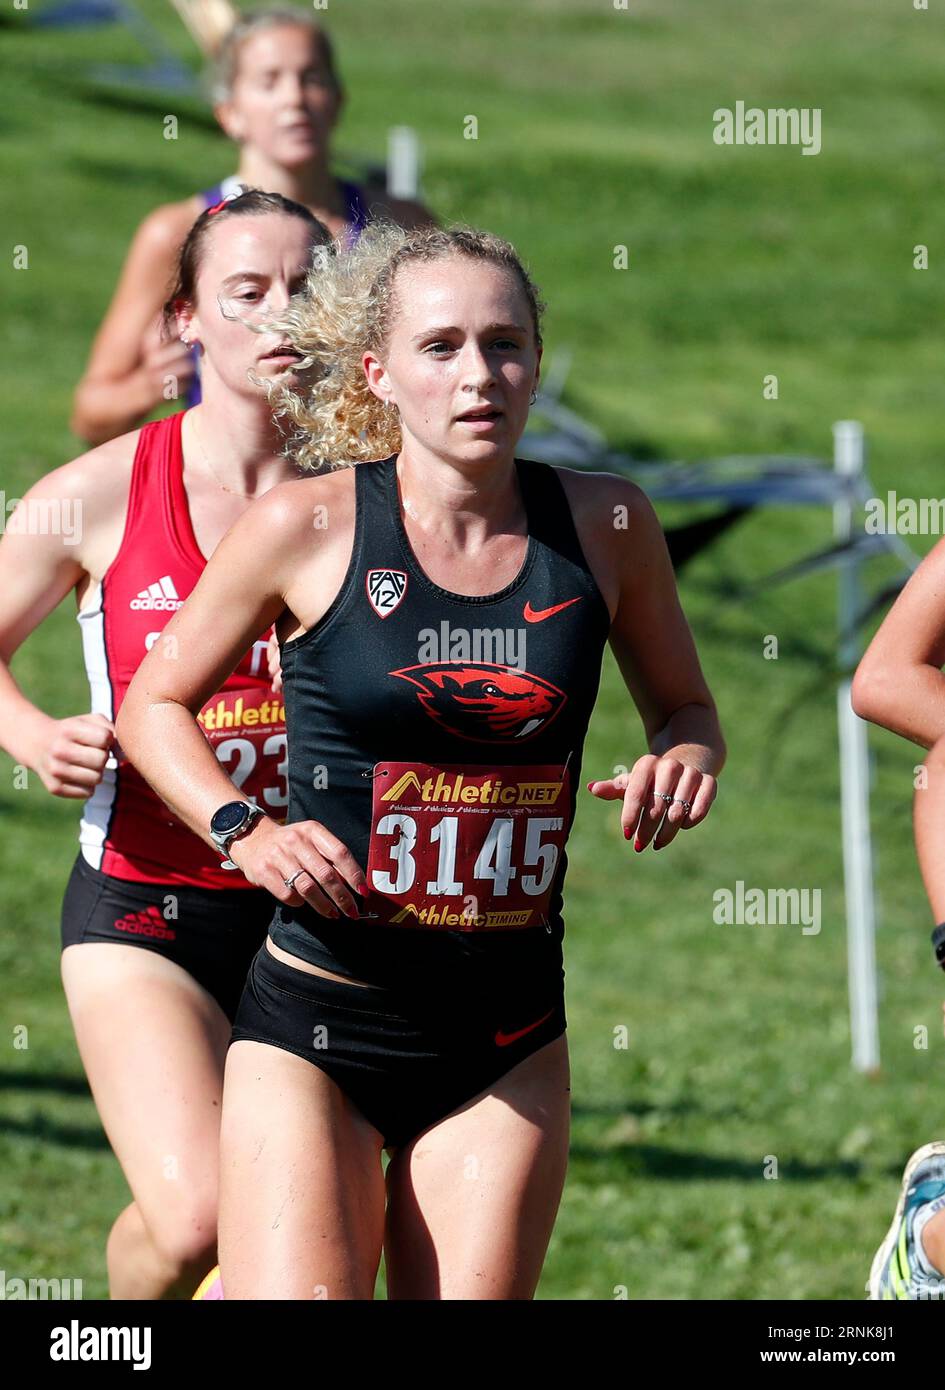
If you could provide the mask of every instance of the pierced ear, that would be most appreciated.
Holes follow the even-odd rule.
[[[541,388],[540,383],[540,366],[542,355],[542,345],[537,345],[537,358],[535,378],[532,393],[532,400],[533,404],[540,391]]]
[[[178,335],[185,344],[194,345],[197,341],[194,335],[194,308],[184,300],[178,300],[179,308],[175,307],[175,321]]]

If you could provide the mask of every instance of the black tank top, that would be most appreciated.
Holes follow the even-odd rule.
[[[281,646],[289,767],[288,823],[317,819],[346,844],[367,873],[372,896],[358,900],[362,921],[326,918],[309,907],[278,907],[270,932],[276,944],[318,966],[380,985],[482,961],[490,968],[561,968],[562,888],[566,867],[565,843],[573,815],[585,736],[599,684],[603,649],[610,629],[610,615],[582,551],[562,484],[550,465],[516,459],[517,476],[528,520],[528,545],[520,572],[501,592],[483,596],[456,595],[432,583],[413,554],[402,520],[395,458],[355,465],[356,519],[351,560],[339,592],[322,618],[307,632]]]

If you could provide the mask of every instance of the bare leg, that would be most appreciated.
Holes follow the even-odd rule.
[[[940,1211],[928,1220],[921,1232],[921,1238],[927,1258],[939,1272],[945,1274],[945,1211]]]
[[[913,805],[913,819],[917,853],[925,888],[936,924],[945,921],[945,866],[942,861],[941,848],[942,829],[945,824],[945,739],[940,739],[929,751],[924,761],[928,785],[916,789]],[[941,1272],[945,1272],[945,1211],[931,1217],[923,1228],[921,1238],[928,1259]]]
[[[389,1202],[385,1244],[389,1293],[391,1299],[531,1299],[537,1286],[563,1188],[568,1158],[570,1083],[566,1036],[562,1036],[524,1059],[493,1086],[395,1154],[387,1171]]]
[[[117,1216],[109,1234],[106,1251],[111,1297],[115,1299],[190,1299],[203,1276],[213,1265],[216,1256],[210,1250],[198,1252],[197,1259],[175,1259],[156,1243],[146,1227],[137,1203],[132,1202]]]
[[[244,1040],[233,1043],[227,1056],[221,1148],[220,1263],[225,1299],[372,1299],[383,1240],[385,1190],[381,1162],[382,1137],[324,1072],[301,1057],[268,1044]]]
[[[219,1131],[223,1067],[231,1026],[216,1001],[180,966],[154,952],[122,944],[90,943],[67,947],[62,956],[62,978],[79,1049],[101,1120],[131,1190],[133,1202],[117,1217],[108,1240],[107,1255],[111,1297],[118,1299],[186,1298],[215,1261]]]

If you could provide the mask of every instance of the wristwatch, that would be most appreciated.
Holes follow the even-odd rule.
[[[222,869],[235,870],[239,866],[228,858],[229,847],[233,840],[247,833],[264,813],[258,806],[250,802],[238,800],[226,803],[217,809],[210,821],[210,836],[223,856]]]
[[[945,970],[945,923],[936,926],[931,935],[932,942],[937,962],[942,969]]]

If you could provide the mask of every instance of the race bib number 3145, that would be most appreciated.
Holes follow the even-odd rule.
[[[387,761],[374,765],[371,833],[368,859],[369,911],[390,925],[466,931],[521,929],[541,925],[546,920],[559,863],[569,830],[570,796],[567,768],[558,765],[440,768],[425,764]]]

